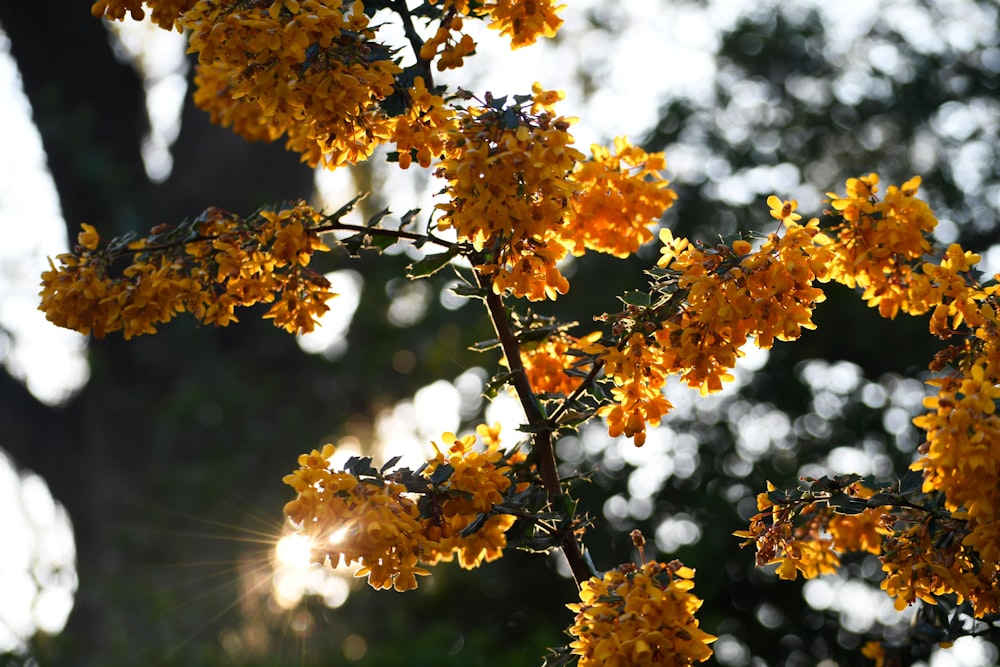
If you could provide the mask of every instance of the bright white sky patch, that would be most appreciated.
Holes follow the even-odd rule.
[[[75,567],[76,552],[70,520],[64,508],[53,499],[44,481],[37,475],[27,472],[18,473],[10,459],[0,449],[0,533],[4,545],[0,552],[0,634],[0,653],[24,651],[28,640],[38,631],[56,635],[62,630],[73,606],[73,599],[78,583]]]
[[[188,89],[186,76],[188,67],[186,58],[187,38],[179,32],[160,29],[148,17],[143,21],[112,21],[106,23],[116,39],[115,50],[118,57],[132,64],[144,79],[147,113],[151,130],[142,142],[141,153],[148,177],[155,182],[161,182],[170,175],[173,165],[170,147],[179,134],[181,127],[181,112]]]
[[[38,132],[31,120],[31,107],[23,92],[19,74],[9,54],[9,43],[5,34],[0,31],[0,142],[0,235],[4,240],[0,247],[0,358],[14,376],[24,380],[28,388],[38,399],[51,404],[58,403],[87,382],[90,370],[85,359],[85,338],[79,334],[50,325],[38,308],[39,274],[48,267],[46,257],[69,249],[65,225]],[[9,331],[11,340],[6,340],[2,330]]]
[[[318,326],[313,332],[297,335],[297,342],[303,351],[314,354],[323,354],[327,359],[334,360],[339,358],[348,350],[347,332],[354,314],[360,302],[361,291],[363,286],[363,277],[357,271],[346,269],[325,274],[331,285],[331,290],[338,295],[326,302],[330,309],[318,321]]]

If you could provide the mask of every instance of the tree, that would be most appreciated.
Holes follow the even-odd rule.
[[[371,570],[373,584],[409,588],[416,564],[457,555],[471,565],[479,554],[495,555],[503,528],[533,548],[563,547],[581,584],[589,577],[574,533],[584,525],[569,505],[551,457],[551,436],[596,412],[607,419],[612,435],[627,434],[641,444],[648,423],[656,424],[668,408],[659,392],[668,375],[681,374],[692,385],[718,390],[747,332],[768,348],[773,338],[797,338],[820,294],[811,281],[832,276],[869,288],[885,315],[930,308],[929,294],[915,295],[924,257],[931,220],[912,181],[876,200],[874,177],[849,180],[847,196],[833,196],[842,218],[823,226],[840,231],[840,242],[822,246],[818,224],[799,225],[794,203],[776,199],[771,214],[789,229],[765,238],[750,234],[701,248],[665,236],[666,252],[648,287],[623,295],[621,312],[606,316],[607,330],[601,341],[574,337],[556,320],[505,311],[503,294],[538,299],[565,291],[566,283],[554,261],[569,248],[629,255],[650,235],[646,228],[675,198],[657,177],[661,159],[623,143],[586,161],[567,144],[563,123],[552,107],[555,97],[541,89],[512,101],[465,95],[452,113],[430,81],[436,47],[445,65],[459,63],[469,42],[449,33],[462,27],[450,18],[434,39],[413,50],[423,56],[410,68],[394,72],[388,46],[358,36],[365,20],[357,10],[346,37],[307,40],[285,68],[293,76],[346,66],[362,69],[374,86],[357,92],[366,102],[345,107],[355,120],[345,126],[339,113],[326,120],[321,134],[308,134],[313,125],[299,123],[289,141],[315,162],[358,158],[370,146],[338,144],[360,123],[373,138],[392,133],[401,165],[444,157],[438,168],[452,191],[437,224],[454,229],[458,240],[442,239],[435,231],[381,226],[381,218],[361,230],[344,223],[341,214],[321,215],[303,206],[272,208],[244,218],[212,208],[190,222],[101,243],[96,230],[85,226],[76,258],[66,258],[66,270],[48,274],[49,311],[56,320],[101,334],[122,327],[127,336],[143,333],[180,305],[206,322],[226,323],[231,313],[227,299],[249,303],[281,293],[270,313],[277,323],[293,329],[311,327],[311,316],[322,309],[327,286],[303,262],[319,249],[319,232],[337,229],[357,234],[340,242],[352,252],[402,238],[441,247],[440,256],[413,264],[413,274],[431,273],[461,254],[479,269],[465,273],[465,295],[484,301],[509,365],[494,385],[514,384],[527,413],[533,460],[501,459],[498,452],[473,458],[468,439],[447,439],[449,453],[440,452],[422,472],[382,470],[359,458],[344,472],[327,470],[325,451],[306,458],[294,482],[302,498],[287,509],[302,525],[325,529],[327,501],[310,497],[315,474],[324,477],[324,490],[336,484],[384,490],[378,501],[417,522],[405,532],[421,536],[388,573]],[[834,520],[823,513],[814,516],[802,508],[840,507],[839,523],[853,527],[878,507],[900,505],[903,490],[862,511],[859,498],[870,494],[854,479],[822,477],[803,494],[767,496],[758,502],[789,509],[788,515],[774,514],[776,527],[789,530],[780,544],[763,537],[777,534],[758,520],[747,534],[761,544],[762,561],[783,557],[782,575],[811,574],[833,561],[814,566],[800,555]],[[228,107],[227,97],[202,96],[242,132],[270,137],[314,101],[268,107],[266,70],[252,62],[239,62],[235,84],[247,84],[250,103]],[[881,266],[864,274],[842,259],[864,224],[887,250],[895,292],[877,293]],[[784,318],[750,322],[731,280],[739,272],[743,288],[760,300],[782,280],[786,285],[769,308]],[[993,296],[970,275],[931,296],[949,308]],[[649,562],[665,587],[689,606],[686,569]],[[496,192],[508,190],[504,207],[462,191],[468,171],[482,174]],[[684,336],[719,337],[719,349],[703,358],[684,356]],[[903,209],[918,233],[892,246],[877,236],[901,219]],[[965,276],[968,256],[951,253],[935,265],[945,275]],[[298,6],[256,7],[262,20],[290,21]],[[80,298],[79,280],[91,281],[91,289],[116,296],[95,301]],[[356,545],[343,552],[328,546],[318,556],[362,558]],[[644,567],[608,575],[648,584]],[[222,278],[208,297],[197,271]],[[720,328],[720,301],[741,314]],[[963,316],[989,340],[989,326],[963,310]],[[471,551],[462,540],[491,538],[484,551]],[[547,371],[552,366],[577,369],[578,381]],[[540,146],[529,170],[517,161],[519,155]],[[487,483],[500,472],[518,473],[507,485]],[[459,541],[442,545],[443,536],[422,533],[446,528]],[[476,146],[487,148],[493,160],[476,163]],[[460,470],[477,482],[472,486],[456,486]],[[493,448],[498,436],[487,428],[480,437]],[[949,313],[934,308],[939,334]],[[580,219],[610,223],[581,231]],[[275,114],[262,123],[257,100]],[[608,193],[630,193],[606,208]],[[154,290],[144,305],[129,295]],[[440,8],[427,5],[428,17],[441,21]],[[265,250],[276,258],[262,263],[252,257]],[[215,81],[202,71],[202,94]],[[425,501],[408,505],[403,489]],[[517,174],[520,187],[509,192],[510,174]],[[494,227],[482,228],[484,206]],[[975,378],[976,355],[964,369]],[[906,488],[905,502],[923,509]],[[466,521],[457,525],[444,524],[442,516]],[[389,516],[368,526],[392,525]],[[237,67],[223,58],[208,63]],[[623,174],[622,163],[641,173]],[[547,224],[533,227],[534,213]],[[788,523],[805,516],[805,527]],[[491,18],[503,27],[499,9]],[[230,20],[233,30],[250,28]],[[593,613],[617,613],[603,606]],[[566,229],[550,224],[565,219]]]

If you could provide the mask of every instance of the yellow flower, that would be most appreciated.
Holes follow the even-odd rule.
[[[85,248],[91,250],[97,250],[100,240],[99,234],[94,226],[82,222],[81,226],[82,230],[78,235],[78,243]]]
[[[885,663],[885,649],[881,643],[875,640],[866,642],[861,651],[864,656],[875,662],[875,667],[884,667]]]
[[[767,200],[767,204],[771,208],[770,215],[781,222],[789,221],[794,222],[801,219],[801,215],[794,212],[798,205],[797,200],[782,200],[774,195],[770,195]]]

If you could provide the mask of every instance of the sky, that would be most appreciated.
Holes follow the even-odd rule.
[[[748,0],[712,0],[702,6],[647,0],[613,3],[582,0],[568,2],[561,40],[511,52],[504,41],[485,29],[478,34],[479,54],[461,70],[442,77],[443,82],[479,81],[478,88],[501,94],[528,93],[535,80],[568,93],[559,110],[582,119],[571,130],[583,151],[592,142],[608,143],[618,134],[638,138],[655,123],[660,104],[668,94],[710,100],[718,28],[730,27],[742,13],[762,4]],[[37,310],[38,273],[68,245],[66,226],[14,63],[9,59],[6,37],[0,34],[0,231],[6,241],[0,247],[0,358],[40,401],[57,404],[87,383],[86,338],[49,325]],[[19,645],[36,627],[57,633],[68,613],[77,578],[70,576],[73,548],[66,512],[49,495],[41,478],[16,466],[0,454],[0,531],[17,535],[25,550],[0,550],[0,590],[21,590],[21,596],[4,595],[0,610],[0,650]],[[145,76],[152,131],[141,149],[150,179],[165,179],[171,168],[169,146],[179,131],[179,113],[185,90],[184,43],[180,35],[132,24],[117,33],[122,56],[133,60]],[[820,11],[834,37],[830,43],[847,45],[877,19],[899,22],[919,47],[933,52],[945,43],[974,44],[983,23],[963,0],[942,1],[943,17],[935,24],[923,22],[908,0],[844,0],[838,3],[798,0],[790,8]],[[486,371],[473,369],[458,377],[443,379],[383,413],[375,429],[383,442],[422,447],[446,430],[456,429],[461,415],[474,409]],[[344,333],[357,304],[361,275],[346,269],[330,276],[340,294],[323,329],[299,342],[305,351],[336,357],[347,349]],[[386,170],[383,191],[395,193],[394,210],[409,210],[427,198],[435,186],[404,171]],[[320,590],[334,606],[344,601],[341,586],[287,571],[276,576],[276,590],[289,601],[297,590]],[[800,187],[797,175],[758,172],[764,184],[735,180],[719,185],[736,198],[752,198],[769,187]],[[334,207],[355,194],[347,170],[317,173],[318,196]],[[417,287],[402,294],[393,315],[402,323],[420,317],[430,298],[448,299]],[[824,579],[805,591],[814,608],[832,608],[848,583]],[[674,547],[697,538],[697,524],[677,516],[656,539]],[[602,33],[603,48],[595,50],[582,9],[593,8],[607,23],[621,27],[615,34]],[[666,429],[643,448],[622,455],[648,457],[685,445]],[[521,419],[516,404],[502,400],[493,405],[487,419],[503,421],[512,429]],[[572,66],[551,65],[582,62],[599,83],[596,93],[586,98]],[[657,484],[655,477],[677,473],[649,464],[635,483],[636,497]],[[680,153],[667,160],[680,175],[698,158]],[[963,116],[954,114],[939,121],[945,132],[962,132]],[[51,582],[28,576],[33,563],[50,563]],[[952,664],[986,664],[980,646]],[[986,253],[989,272],[1000,269],[1000,245]],[[295,545],[287,542],[283,546],[289,562],[295,563]],[[643,511],[611,503],[608,512]],[[739,649],[719,642],[718,651]],[[32,514],[30,506],[43,506],[46,511]],[[882,613],[873,601],[868,613]],[[854,592],[868,601],[867,592]]]

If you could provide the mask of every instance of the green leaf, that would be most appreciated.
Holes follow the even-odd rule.
[[[784,490],[780,489],[776,489],[767,493],[767,497],[772,503],[777,504],[786,504],[788,501],[788,495]]]
[[[468,349],[479,352],[488,351],[488,350],[498,348],[501,344],[498,339],[487,339],[489,340],[480,341],[473,344]]]
[[[596,411],[590,410],[582,412],[570,409],[562,413],[557,421],[557,425],[561,427],[568,427],[575,428],[584,423],[593,417]]]
[[[619,299],[627,305],[630,305],[640,307],[648,307],[651,303],[651,298],[649,294],[645,292],[635,291],[630,291],[619,297]]]
[[[484,395],[490,399],[495,398],[499,389],[510,381],[513,377],[513,373],[508,371],[500,373],[493,377],[484,389]]]
[[[436,273],[449,264],[451,260],[458,254],[457,248],[453,247],[444,252],[428,256],[411,264],[408,268],[407,274],[409,278],[414,279],[428,277]]]
[[[486,295],[485,289],[477,286],[465,284],[459,284],[450,289],[455,295],[473,298],[478,298],[483,299]]]
[[[356,257],[360,255],[360,251],[365,250],[374,251],[379,254],[398,240],[395,237],[388,235],[378,233],[379,229],[374,229],[370,232],[363,232],[352,235],[337,242],[337,244],[345,249],[352,257]]]

